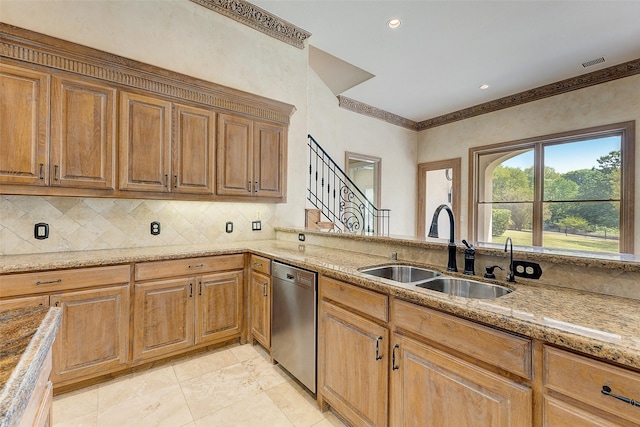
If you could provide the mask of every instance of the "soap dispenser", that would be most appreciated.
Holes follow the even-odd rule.
[[[463,274],[468,275],[475,275],[474,269],[475,257],[475,250],[472,245],[469,244],[466,240],[462,240],[462,242],[466,247],[464,251],[464,261],[465,261]]]
[[[503,268],[497,265],[492,265],[494,266],[486,266],[485,269],[486,271],[484,275],[484,278],[495,279],[496,277],[494,273],[494,269],[497,268],[501,269],[499,270],[504,270]]]

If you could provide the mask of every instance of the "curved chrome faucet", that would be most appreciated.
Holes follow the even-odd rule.
[[[515,282],[515,276],[513,266],[513,248],[512,239],[508,236],[505,242],[504,252],[507,252],[507,246],[509,243],[510,247],[510,255],[509,270],[507,274],[506,278],[508,282]]]
[[[433,216],[428,237],[438,238],[438,217],[442,209],[445,209],[448,213],[450,225],[450,235],[448,247],[448,260],[447,271],[457,272],[456,255],[456,247],[454,239],[455,232],[454,217],[453,211],[451,209],[447,204],[442,204],[436,208]]]

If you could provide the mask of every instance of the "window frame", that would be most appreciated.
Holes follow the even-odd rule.
[[[621,137],[621,178],[620,201],[620,229],[619,254],[634,254],[635,160],[635,120],[618,123],[547,135],[471,148],[469,150],[469,192],[470,220],[468,224],[468,236],[474,243],[478,244],[478,206],[480,189],[479,183],[484,181],[480,176],[479,159],[481,155],[527,149],[534,149],[534,181],[532,247],[542,247],[544,175],[543,150],[544,146],[581,141],[587,139],[593,139],[619,133]]]

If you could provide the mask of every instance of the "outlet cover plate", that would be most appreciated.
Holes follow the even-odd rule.
[[[151,235],[159,235],[161,230],[161,227],[160,222],[156,221],[152,221],[150,225],[150,231]]]

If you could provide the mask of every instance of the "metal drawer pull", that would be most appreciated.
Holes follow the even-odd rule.
[[[204,264],[197,264],[199,265],[195,265],[193,266],[189,265],[188,268],[200,268],[204,267]]]
[[[61,283],[62,281],[62,279],[56,279],[58,280],[47,281],[42,282],[37,280],[36,285],[44,285],[48,284]]]
[[[254,266],[258,267],[262,267],[263,265],[263,264],[258,262],[254,262]]]
[[[58,165],[54,165],[54,180],[56,181],[60,180],[59,179],[58,175],[59,167]]]
[[[202,296],[202,282],[199,282],[199,295]]]
[[[41,163],[39,165],[39,179],[44,179],[44,171],[43,169],[44,165],[45,164]]]
[[[396,364],[396,349],[400,348],[398,344],[395,344],[392,351],[392,370],[397,370],[399,369],[399,365]]]
[[[381,360],[383,356],[379,354],[379,345],[380,341],[384,338],[381,336],[379,336],[376,340],[376,360]]]
[[[254,192],[257,193],[259,189],[258,182],[259,181],[256,181],[254,187]]]
[[[267,283],[263,283],[263,296],[265,297],[269,296],[267,294]]]
[[[248,192],[250,192],[251,194],[252,190],[252,183],[250,180],[248,183]]]
[[[622,396],[611,393],[611,388],[606,385],[602,387],[602,394],[613,397],[631,405],[634,406],[640,407],[640,401],[636,401],[632,399]]]

